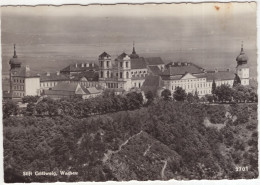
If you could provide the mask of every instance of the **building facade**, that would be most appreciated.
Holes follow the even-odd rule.
[[[177,87],[181,87],[188,93],[196,93],[200,96],[204,96],[211,93],[213,80],[217,86],[224,84],[228,84],[229,86],[233,86],[235,76],[241,81],[241,85],[249,85],[249,75],[248,58],[245,53],[242,45],[240,54],[236,57],[237,65],[235,71],[228,70],[222,71],[215,70],[213,71],[208,71],[190,62],[172,62],[165,65],[163,61],[160,57],[141,57],[136,53],[134,45],[131,55],[123,53],[114,59],[108,53],[104,52],[98,57],[98,65],[94,63],[88,63],[72,64],[66,67],[59,72],[53,73],[36,74],[32,72],[28,66],[22,66],[16,54],[15,45],[14,48],[14,56],[9,60],[10,68],[10,94],[14,97],[33,96],[38,95],[46,90],[51,90],[61,83],[79,84],[84,88],[89,88],[94,87],[98,89],[112,89],[116,92],[120,92],[129,91],[134,88],[142,89],[143,84],[147,87],[143,89],[156,88],[151,83],[155,78],[149,76],[158,76],[160,80],[160,90],[164,88],[168,89],[173,93]],[[87,98],[91,96],[83,96]]]
[[[12,58],[11,58],[9,62],[10,66],[9,76],[10,92],[10,97],[17,98],[21,98],[25,96],[35,96],[40,94],[40,76],[30,70],[29,66],[22,66],[22,64],[19,60],[17,55],[15,45],[14,46],[14,54]]]

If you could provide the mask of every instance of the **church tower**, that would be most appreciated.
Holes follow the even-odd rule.
[[[239,77],[241,81],[241,85],[249,85],[249,67],[247,63],[248,61],[248,57],[245,53],[243,47],[243,42],[241,46],[241,51],[239,55],[237,56],[236,60],[237,62],[236,73]]]
[[[13,76],[21,67],[21,63],[18,59],[18,57],[16,53],[16,46],[14,43],[14,54],[12,58],[10,59],[9,63],[10,67],[9,76],[10,92],[11,96],[13,93]]]
[[[99,79],[101,83],[101,87],[102,85],[105,89],[106,87],[106,82],[110,77],[111,79],[112,73],[112,67],[111,56],[105,52],[104,52],[101,55],[100,54],[98,59],[99,63]]]
[[[129,56],[125,53],[123,52],[122,54],[118,56],[116,60],[118,65],[118,81],[120,82],[120,86],[125,90],[128,91],[131,87],[131,60]]]

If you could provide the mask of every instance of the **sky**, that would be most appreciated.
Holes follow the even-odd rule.
[[[254,74],[256,71],[256,3],[206,3],[188,4],[184,3],[179,4],[113,5],[97,5],[81,6],[77,5],[55,6],[42,6],[30,7],[26,6],[8,7],[1,7],[1,26],[3,67],[3,71],[8,71],[8,59],[12,56],[13,50],[13,43],[17,44],[17,52],[22,62],[29,65],[36,70],[41,70],[56,71],[70,63],[73,63],[78,60],[97,60],[97,56],[104,51],[106,51],[115,57],[123,52],[131,53],[133,40],[135,41],[136,51],[143,56],[161,56],[166,62],[171,61],[176,61],[182,59],[201,65],[206,68],[234,68],[236,63],[235,58],[240,53],[241,43],[243,40],[245,50],[249,58],[249,63]]]

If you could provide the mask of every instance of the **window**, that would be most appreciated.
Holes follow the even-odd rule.
[[[107,71],[107,78],[109,78],[109,71]]]
[[[141,83],[139,83],[139,89],[141,87]]]
[[[103,71],[101,71],[101,78],[103,78]]]
[[[109,61],[107,61],[107,67],[109,67]]]
[[[120,72],[120,78],[123,78],[123,74],[124,73]]]
[[[128,68],[128,62],[126,62],[126,68]]]
[[[130,73],[126,72],[126,78],[129,78],[129,74]]]
[[[103,67],[103,61],[100,61],[100,66]]]
[[[120,67],[123,67],[123,62],[120,62]]]

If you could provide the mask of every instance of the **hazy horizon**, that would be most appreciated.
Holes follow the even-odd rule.
[[[52,71],[60,70],[76,60],[97,60],[98,55],[104,51],[109,52],[112,56],[116,56],[124,52],[131,53],[132,49],[132,42],[135,41],[136,50],[139,55],[148,56],[160,56],[166,61],[175,61],[181,58],[197,64],[205,68],[235,68],[236,64],[235,58],[239,54],[242,40],[244,43],[244,49],[249,58],[249,64],[252,75],[256,75],[257,56],[256,39],[257,30],[256,27],[256,3],[200,3],[195,4],[146,5],[97,5],[81,6],[69,5],[57,7],[56,6],[18,7],[1,7],[2,66],[3,74],[9,70],[9,60],[13,54],[13,43],[16,43],[18,57],[23,61],[24,65],[29,65],[33,70]]]

